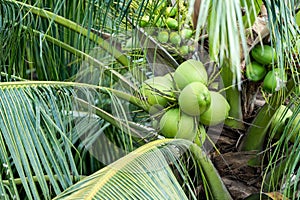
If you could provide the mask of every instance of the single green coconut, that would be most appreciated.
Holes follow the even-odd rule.
[[[169,39],[169,33],[166,31],[162,31],[160,32],[159,32],[157,36],[157,40],[162,43],[167,43]]]
[[[177,108],[172,108],[174,109],[169,109],[162,117],[160,121],[160,130],[162,134],[163,135],[168,138],[178,138],[185,139],[193,141],[197,133],[198,126],[194,117],[192,117],[180,112],[181,111]]]
[[[183,40],[184,39],[186,40],[192,38],[193,32],[191,29],[187,29],[185,28],[181,30],[180,33],[180,34]]]
[[[206,111],[200,115],[200,122],[205,125],[209,126],[213,126],[219,124],[225,120],[228,116],[229,114],[230,106],[227,101],[222,95],[217,92],[213,91],[210,91],[211,101],[210,107],[209,107],[207,111]]]
[[[286,73],[279,68],[276,68],[268,72],[264,79],[263,84],[263,89],[268,92],[271,93],[278,91],[285,86],[287,80],[287,76]]]
[[[168,28],[175,30],[178,30],[179,25],[177,20],[176,20],[172,18],[167,18],[166,20],[166,24]]]
[[[173,17],[177,14],[178,10],[177,7],[167,7],[165,11],[166,16],[169,17]]]
[[[178,129],[178,125],[177,127],[180,117],[180,110],[177,108],[173,109],[169,109],[162,117],[160,121],[160,130],[162,134],[163,135],[168,138],[173,138],[176,136]]]
[[[175,45],[177,46],[180,45],[181,41],[181,39],[180,35],[176,32],[171,32],[170,35],[170,42]]]
[[[258,45],[256,45],[251,51],[251,56],[258,62],[262,64],[270,64],[277,59],[275,49],[268,45],[262,45],[264,46]]]
[[[195,82],[200,82],[204,84],[205,85],[207,85],[208,77],[206,70],[202,63],[202,62],[191,59],[180,64],[176,70],[175,71],[174,75],[174,79],[177,85],[180,89],[182,89],[187,85],[190,83]]]
[[[149,24],[149,20],[150,20],[149,16],[143,16],[140,21],[139,24],[140,27],[145,27]]]
[[[189,54],[189,47],[187,45],[183,45],[185,46],[181,46],[179,49],[179,52],[181,56],[185,56]]]
[[[265,67],[262,65],[256,62],[253,62],[249,63],[246,67],[246,77],[250,80],[254,82],[256,82],[262,80],[266,74],[267,71]]]
[[[180,109],[185,113],[192,116],[198,116],[206,111],[210,106],[211,100],[210,93],[208,89],[205,85],[200,82],[194,82],[189,84],[180,92],[179,99],[178,101]]]
[[[157,76],[157,77],[152,78],[145,81],[144,82],[142,85],[140,90],[142,94],[146,97],[147,100],[150,105],[154,105],[159,104],[157,105],[165,106],[168,102],[168,97],[170,97],[174,96],[173,92],[173,83],[166,78],[161,76]]]
[[[192,141],[193,141],[197,133],[198,125],[198,123],[196,123],[196,118],[193,117],[185,114],[183,113],[181,113],[180,119],[178,125],[178,130],[176,136],[176,138],[185,139]]]

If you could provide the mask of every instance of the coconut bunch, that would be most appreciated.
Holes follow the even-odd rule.
[[[189,19],[187,24],[186,21],[187,15],[187,8],[184,2],[180,1],[178,4],[172,5],[167,3],[167,2],[153,6],[149,5],[154,11],[154,15],[146,12],[142,17],[139,24],[140,27],[144,28],[145,31],[159,42],[163,46],[168,50],[182,56],[186,56],[190,53],[195,51],[194,43],[192,39],[194,35],[193,27],[191,22]]]
[[[157,128],[160,133],[166,137],[171,138],[181,138],[190,140],[200,145],[202,144],[205,138],[205,126],[213,126],[222,123],[228,116],[230,107],[226,99],[219,93],[208,89],[208,75],[202,62],[190,59],[179,65],[175,72],[162,76],[154,77],[143,82],[140,91],[143,97],[151,107],[149,113],[152,115],[154,128]]]
[[[246,77],[251,81],[256,82],[264,80],[263,81],[262,86],[265,92],[272,93],[278,91],[285,86],[285,82],[287,81],[287,77],[285,71],[280,69],[281,68],[272,68],[271,65],[275,62],[277,58],[276,54],[275,49],[268,45],[256,45],[251,51],[251,60],[246,66]]]

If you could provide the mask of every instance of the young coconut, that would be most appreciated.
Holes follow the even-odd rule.
[[[165,11],[166,16],[168,17],[172,17],[176,15],[178,11],[177,7],[167,7]]]
[[[197,124],[194,117],[192,117],[180,112],[181,111],[177,108],[173,109],[171,109],[166,112],[162,117],[160,121],[160,130],[163,135],[168,138],[176,138],[187,139],[193,141],[196,135],[197,131]]]
[[[173,90],[173,84],[170,80],[166,78],[161,76],[157,76],[157,77],[152,78],[145,81],[144,82],[142,85],[140,90],[142,94],[146,97],[147,100],[150,105],[157,105],[165,106],[168,102],[168,97],[174,97]]]
[[[179,88],[182,89],[189,84],[193,82],[200,82],[204,84],[205,85],[207,85],[208,77],[206,70],[202,63],[202,62],[191,59],[180,64],[176,70],[175,71],[174,75],[174,79]]]
[[[211,98],[211,102],[210,106],[207,111],[206,111],[200,115],[200,122],[205,125],[209,126],[213,126],[218,124],[224,121],[228,116],[230,108],[230,106],[227,101],[222,95],[217,92],[213,91],[209,91],[210,93]]]
[[[250,80],[254,82],[256,82],[262,80],[266,74],[266,68],[262,65],[256,62],[253,62],[249,63],[246,67],[246,77]]]
[[[178,130],[176,136],[176,138],[185,139],[192,141],[193,141],[197,133],[198,125],[195,120],[196,120],[195,118],[190,116],[183,113],[181,113],[180,119],[178,125]]]
[[[186,40],[192,38],[193,32],[191,29],[187,29],[185,28],[181,30],[180,34],[183,40],[184,39]]]
[[[270,64],[277,59],[275,49],[268,45],[262,45],[264,46],[258,45],[256,45],[251,51],[251,56],[258,62],[262,64]]]
[[[166,31],[162,31],[160,32],[159,32],[157,36],[157,40],[162,43],[167,43],[169,39],[169,33]]]
[[[191,116],[198,116],[206,111],[210,106],[211,102],[211,98],[210,93],[208,89],[205,85],[200,82],[195,82],[188,84],[181,92],[179,96],[179,101],[178,101],[180,109],[185,113]]]
[[[268,72],[264,79],[263,84],[263,89],[268,92],[271,93],[278,91],[285,86],[287,80],[287,76],[286,73],[279,68],[277,68]]]
[[[176,32],[171,32],[170,35],[170,42],[176,46],[179,46],[181,42],[181,39],[180,35]]]
[[[167,27],[173,30],[178,30],[178,27],[179,25],[177,20],[172,18],[168,18],[167,17],[166,22]]]
[[[181,56],[185,56],[189,54],[189,46],[185,45],[183,47],[182,45],[179,49],[179,52]]]
[[[150,18],[149,16],[143,16],[140,21],[139,24],[140,27],[145,27],[149,24]]]
[[[168,138],[174,138],[176,135],[178,130],[178,126],[177,125],[179,121],[180,117],[180,110],[177,108],[173,109],[169,109],[162,117],[160,121],[160,130],[162,134],[163,135]]]

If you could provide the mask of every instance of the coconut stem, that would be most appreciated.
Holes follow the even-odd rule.
[[[229,118],[225,120],[225,124],[233,128],[240,129],[244,129],[243,118],[242,109],[241,98],[241,94],[237,87],[233,86],[232,83],[233,78],[234,80],[233,74],[231,70],[229,65],[225,63],[222,67],[221,76],[223,81],[224,87],[224,88],[228,88],[224,91],[226,91],[226,98],[230,106],[229,117]]]
[[[232,198],[226,187],[223,182],[217,171],[212,163],[210,159],[209,160],[203,151],[202,151],[200,147],[195,144],[190,145],[190,149],[197,163],[203,172],[205,177],[206,178],[212,192],[213,198],[213,199],[218,200],[232,200]]]

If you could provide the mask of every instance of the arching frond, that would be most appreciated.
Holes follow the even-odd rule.
[[[122,157],[139,144],[132,144],[131,133],[137,136],[139,132],[151,130],[146,127],[131,126],[101,109],[93,106],[98,93],[93,92],[97,87],[92,85],[61,82],[20,82],[0,83],[0,149],[1,153],[0,158],[2,173],[2,178],[0,184],[0,191],[6,199],[21,198],[25,195],[29,198],[38,199],[49,199],[53,194],[57,195],[80,179],[84,175],[91,171],[98,170],[100,166],[108,164]],[[106,130],[111,124],[120,129],[111,134]],[[91,169],[88,164],[83,162],[83,156],[86,160],[91,159],[94,164]],[[111,140],[111,136],[119,139],[118,144]]]
[[[205,185],[207,180],[209,184],[207,191],[207,197],[211,195],[211,198],[218,199],[231,199],[230,195],[220,181],[219,177],[215,176],[216,174],[210,162],[207,162],[207,158],[200,148],[192,145],[189,141],[183,140],[166,139],[164,140],[158,140],[147,144],[126,156],[77,183],[55,198],[56,199],[134,199],[198,199],[196,192],[197,182],[193,182],[197,177],[200,178],[202,176]],[[190,157],[192,152],[197,162],[192,162],[192,166],[198,169],[201,167],[201,170],[197,171],[191,176],[187,174],[187,168],[182,157],[186,152]],[[176,178],[173,170],[177,171],[181,179]],[[211,193],[211,190],[218,190],[220,196],[216,192]],[[198,161],[200,165],[196,165]]]

